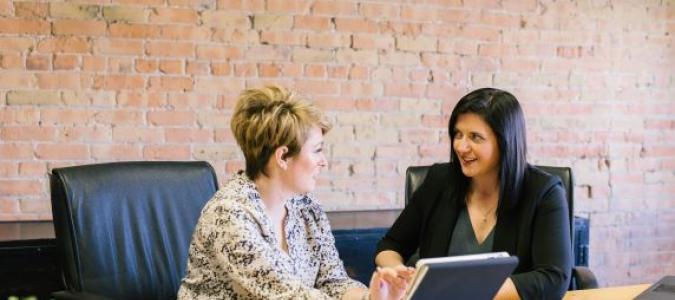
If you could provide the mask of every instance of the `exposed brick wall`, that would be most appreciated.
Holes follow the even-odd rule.
[[[216,168],[222,182],[227,173],[242,167],[241,156],[229,130],[229,117],[237,94],[244,88],[275,82],[299,91],[327,110],[336,127],[327,137],[330,166],[323,176],[318,193],[328,210],[397,208],[402,206],[403,176],[406,166],[448,159],[447,117],[460,95],[486,85],[509,89],[520,99],[526,110],[531,161],[538,164],[573,166],[576,177],[576,212],[591,218],[591,264],[603,284],[650,282],[663,275],[675,273],[675,48],[675,3],[671,1],[499,1],[495,0],[401,1],[181,0],[101,0],[57,2],[1,0],[0,9],[0,220],[51,219],[47,173],[53,167],[122,160],[209,160]]]

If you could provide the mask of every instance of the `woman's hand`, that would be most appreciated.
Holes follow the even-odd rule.
[[[399,287],[407,282],[411,282],[414,276],[415,272],[415,268],[405,266],[401,264],[397,266],[391,267],[377,267],[377,273],[379,273],[381,278],[393,285]]]
[[[396,267],[380,268],[374,272],[370,284],[370,300],[395,300],[402,299],[413,277],[415,270],[411,268],[401,265]]]

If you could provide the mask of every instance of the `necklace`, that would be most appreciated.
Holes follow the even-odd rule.
[[[474,205],[474,209],[482,216],[481,222],[482,221],[484,224],[488,222],[488,217],[493,213],[496,211],[498,205],[493,206],[495,207],[490,208],[484,212],[480,211],[476,205]],[[470,199],[468,194],[466,197],[467,204],[470,203]]]
[[[487,210],[485,213],[481,213],[482,215],[482,221],[483,223],[487,223],[488,219],[488,217],[496,208],[496,206],[492,208]]]

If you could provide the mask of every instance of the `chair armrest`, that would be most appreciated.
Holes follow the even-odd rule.
[[[574,266],[572,272],[572,277],[575,282],[576,289],[582,290],[586,289],[590,289],[599,288],[598,283],[596,278],[592,271],[588,267],[580,266]]]
[[[58,291],[51,294],[52,298],[56,300],[110,300],[112,299],[101,295],[94,294],[83,292],[78,292],[63,290],[65,291]]]

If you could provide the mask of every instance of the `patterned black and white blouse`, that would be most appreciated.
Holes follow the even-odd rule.
[[[288,213],[285,225],[288,253],[279,248],[277,238],[272,229],[271,222],[264,211],[264,205],[254,183],[240,171],[219,190],[203,209],[192,238],[189,254],[186,276],[182,281],[178,294],[178,299],[329,299],[340,298],[349,288],[366,288],[363,284],[348,277],[338,254],[326,215],[317,203],[309,196],[300,196],[287,201],[286,208]]]

